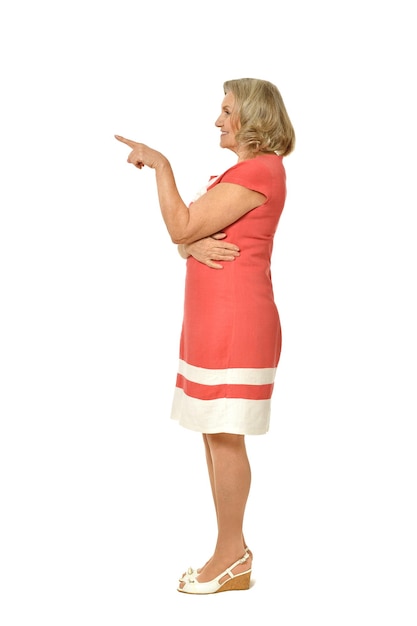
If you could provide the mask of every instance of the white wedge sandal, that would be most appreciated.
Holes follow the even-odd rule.
[[[178,587],[179,592],[191,594],[209,594],[232,590],[249,590],[251,573],[251,568],[238,574],[233,574],[233,569],[240,564],[245,563],[249,557],[249,552],[245,552],[244,556],[234,563],[213,580],[206,582],[199,582],[197,572],[190,567],[187,573],[180,579],[180,583],[184,583],[183,587]],[[229,577],[222,583],[219,581],[226,575]]]
[[[193,575],[197,575],[200,573],[201,569],[195,569],[191,567],[189,567],[187,571],[183,574],[181,578],[179,578],[179,582],[186,582],[186,580],[189,576]],[[253,555],[251,551],[248,546],[245,546],[245,554],[249,554],[249,556],[253,558]]]

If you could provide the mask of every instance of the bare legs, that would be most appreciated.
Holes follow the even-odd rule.
[[[214,553],[212,557],[201,570],[198,576],[199,582],[206,582],[214,578],[242,556],[245,550],[245,544],[243,536],[243,519],[251,481],[251,471],[247,455],[244,436],[223,433],[203,435],[209,476],[217,518],[218,534]],[[234,573],[239,573],[239,568],[243,571],[250,567],[251,559],[244,564],[235,568]]]

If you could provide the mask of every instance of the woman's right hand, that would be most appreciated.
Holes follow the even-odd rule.
[[[179,252],[184,259],[191,255],[198,261],[214,269],[223,269],[223,265],[215,261],[232,261],[240,255],[239,246],[225,241],[226,233],[220,232],[208,237],[201,239],[189,244],[183,244],[179,246]]]

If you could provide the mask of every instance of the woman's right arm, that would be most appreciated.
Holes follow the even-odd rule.
[[[240,253],[237,245],[223,241],[226,236],[222,231],[213,235],[188,244],[179,244],[178,247],[179,254],[185,259],[192,255],[198,261],[213,269],[223,269],[223,265],[215,261],[233,261]]]

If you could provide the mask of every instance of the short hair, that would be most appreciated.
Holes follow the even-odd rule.
[[[295,146],[295,133],[280,92],[275,85],[265,80],[249,78],[227,80],[223,85],[225,94],[232,92],[235,98],[235,108],[233,112],[233,121],[236,126],[236,139],[238,143],[245,146],[252,155],[258,152],[274,152],[283,156],[290,154]]]

